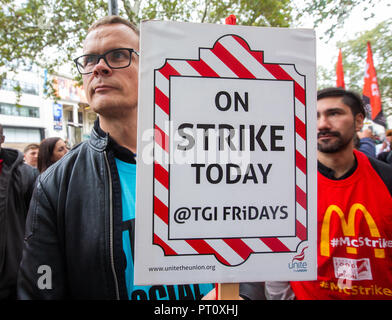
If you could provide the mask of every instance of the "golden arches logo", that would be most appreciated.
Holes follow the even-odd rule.
[[[357,212],[360,211],[362,212],[364,216],[370,231],[371,237],[380,237],[379,231],[374,220],[366,208],[362,204],[356,203],[351,206],[348,216],[348,220],[346,221],[343,211],[336,205],[330,205],[325,212],[321,230],[321,235],[320,252],[322,256],[330,256],[330,220],[333,212],[339,216],[343,233],[346,236],[355,236],[355,217]],[[376,258],[385,258],[385,253],[384,249],[374,248],[374,253]],[[357,248],[349,246],[346,249],[347,253],[353,254],[357,254]]]

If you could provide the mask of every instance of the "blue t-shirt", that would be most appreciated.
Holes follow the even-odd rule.
[[[130,230],[124,230],[122,235],[123,243],[123,248],[126,258],[127,263],[125,271],[126,284],[129,299],[134,300],[198,300],[203,296],[213,289],[213,284],[207,284],[179,285],[141,286],[134,285],[134,270],[132,248]],[[136,179],[136,164],[127,163],[115,158],[120,179],[123,216],[123,222],[131,225],[135,218],[135,201]]]

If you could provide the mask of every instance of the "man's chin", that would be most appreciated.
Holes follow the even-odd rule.
[[[339,151],[339,149],[334,147],[320,147],[318,144],[318,151],[324,153],[330,154],[335,153]]]
[[[93,111],[99,114],[103,111],[104,111],[111,108],[111,105],[107,104],[104,104],[100,103],[98,104],[91,104],[90,106]]]
[[[115,107],[116,103],[114,102],[117,100],[112,97],[110,97],[102,95],[98,96],[94,95],[93,99],[90,104],[91,107],[93,111],[99,114],[103,112],[107,112],[111,110]]]
[[[318,151],[320,152],[329,154],[336,153],[346,148],[348,144],[349,143],[343,143],[339,142],[341,143],[336,143],[326,144],[318,143],[317,146]]]
[[[112,102],[103,102],[101,101],[100,103],[92,104],[90,105],[92,110],[96,113],[102,116],[110,118],[121,116],[125,116],[132,108],[129,104],[129,106],[125,105],[127,104],[110,101]]]

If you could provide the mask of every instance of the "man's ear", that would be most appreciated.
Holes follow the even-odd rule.
[[[357,113],[354,120],[355,122],[355,126],[356,132],[358,132],[362,129],[364,120],[364,115],[362,113],[358,113],[358,115]]]

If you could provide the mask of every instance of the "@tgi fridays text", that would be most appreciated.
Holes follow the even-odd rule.
[[[200,123],[196,124],[185,122],[178,125],[177,133],[181,139],[176,145],[176,149],[185,153],[194,151],[201,152],[246,152],[251,153],[256,151],[267,152],[285,152],[284,139],[285,126],[279,123],[265,124],[259,119],[254,119],[257,124],[241,124],[233,125],[226,123]],[[269,175],[274,169],[274,164],[261,162],[254,163],[238,164],[223,161],[219,163],[193,163],[189,164],[193,169],[193,177],[195,185],[206,184],[218,185],[223,184],[231,185],[240,184],[268,184]],[[197,220],[224,220],[239,220],[286,219],[288,216],[287,205],[239,206],[232,205],[220,207],[214,206],[198,207],[198,206],[178,208],[175,212],[174,217],[175,222],[181,224],[190,219]],[[240,118],[242,113],[248,113],[252,107],[249,103],[249,92],[235,92],[231,94],[226,91],[218,91],[212,105],[223,113],[229,110],[235,110]]]

